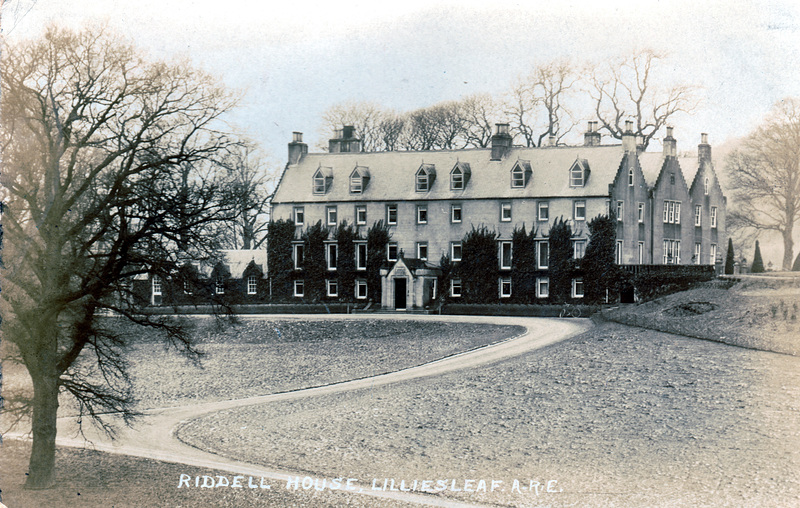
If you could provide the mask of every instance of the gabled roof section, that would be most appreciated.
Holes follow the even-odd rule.
[[[369,167],[356,165],[352,172],[350,174],[350,194],[362,194],[367,189],[370,178]]]
[[[313,193],[318,195],[327,194],[331,187],[333,180],[333,172],[332,167],[327,167],[320,165],[312,176],[312,189]]]
[[[577,158],[570,167],[568,176],[571,187],[585,187],[589,179],[590,169],[588,160],[584,158]]]
[[[427,175],[435,177],[436,173],[435,168],[435,164],[430,164],[422,163],[419,167],[416,173],[416,174],[420,174],[421,172],[425,172]]]
[[[511,168],[511,188],[522,188],[526,187],[532,176],[532,170],[530,161],[526,160],[517,159]]]
[[[427,164],[423,162],[416,171],[414,187],[417,192],[429,192],[432,188],[436,177],[435,164]]]
[[[266,249],[243,249],[239,250],[225,250],[219,251],[220,257],[217,263],[212,266],[205,266],[201,267],[200,271],[203,276],[208,277],[215,275],[219,269],[223,269],[230,277],[237,278],[242,278],[246,270],[250,264],[254,265],[264,274],[266,268],[267,258]]]
[[[465,189],[471,177],[471,165],[467,162],[458,161],[453,167],[450,172],[451,176],[451,190],[461,190]],[[457,177],[460,173],[461,177],[460,182],[461,187],[457,187],[458,183]]]
[[[365,166],[362,166],[356,165],[352,172],[350,176],[352,177],[354,176],[364,178],[368,178],[370,177],[369,168]]]
[[[640,152],[638,155],[640,166],[646,182],[650,188],[654,187],[665,165],[666,159],[674,159],[680,170],[685,182],[689,182],[693,180],[698,166],[696,157],[690,157],[666,158],[661,152]]]
[[[368,196],[370,200],[418,200],[420,195],[415,189],[415,174],[421,167],[419,158],[424,157],[424,165],[436,167],[453,168],[459,162],[470,164],[471,180],[458,198],[469,199],[516,197],[554,197],[607,196],[609,184],[614,181],[623,153],[620,145],[531,148],[511,147],[508,157],[498,161],[491,160],[491,148],[418,152],[410,151],[308,154],[296,165],[288,169],[273,199],[273,205],[284,203],[320,203],[328,201],[349,202],[361,200],[363,195],[351,194],[347,185],[333,185],[326,195],[314,195],[310,184],[312,176],[320,166],[332,167],[333,176],[345,180],[357,165],[369,167],[370,179]],[[584,159],[591,169],[591,176],[583,187],[570,187],[566,172],[577,159]],[[512,189],[510,184],[511,172],[515,165],[536,174],[537,182],[522,189]],[[449,185],[433,185],[425,195],[425,199],[453,199],[453,194]]]

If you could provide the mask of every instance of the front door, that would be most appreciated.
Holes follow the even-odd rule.
[[[406,278],[395,278],[394,281],[395,308],[396,309],[406,309]]]

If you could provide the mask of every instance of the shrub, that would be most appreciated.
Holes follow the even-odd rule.
[[[649,300],[675,292],[684,291],[701,282],[710,280],[715,276],[712,267],[706,267],[671,265],[666,265],[658,269],[640,272],[634,278],[633,283],[641,300]]]
[[[731,237],[729,239],[724,269],[724,273],[729,275],[734,273],[735,257],[734,249]]]
[[[759,241],[756,239],[755,246],[755,250],[753,262],[751,268],[751,273],[761,273],[765,272],[762,257],[760,251]]]
[[[570,225],[560,217],[555,220],[549,232],[549,263],[550,301],[556,303],[564,303],[571,297],[571,280],[574,270],[573,253],[571,241],[572,233]]]
[[[462,290],[463,298],[466,303],[483,303],[496,302],[498,298],[498,291],[497,284],[498,272],[497,233],[489,230],[484,226],[477,228],[473,227],[462,239],[462,260],[459,264],[457,272],[462,281]]]
[[[352,225],[348,225],[346,221],[343,221],[336,230],[335,237],[338,247],[337,273],[339,282],[339,299],[345,301],[353,301],[355,298],[355,280],[356,276],[355,255],[355,246],[354,242],[358,239],[358,235]]]
[[[367,266],[367,280],[369,299],[378,304],[381,304],[381,285],[380,268],[386,258],[386,251],[391,235],[389,232],[389,227],[381,220],[374,223],[367,233],[367,249],[368,253]]]
[[[268,269],[268,275],[272,283],[272,294],[274,299],[286,299],[292,296],[291,275],[293,270],[292,243],[295,237],[295,224],[290,220],[281,219],[277,221],[270,221],[267,235]]]
[[[308,301],[315,302],[319,301],[325,293],[325,276],[326,272],[325,243],[328,237],[328,229],[322,226],[322,222],[318,221],[317,223],[309,227],[303,236],[305,254],[303,262],[303,274],[305,289],[305,297]]]
[[[606,294],[606,290],[615,288],[619,275],[619,271],[614,259],[616,235],[616,220],[613,213],[597,216],[589,222],[588,227],[590,233],[589,240],[584,257],[581,262],[581,267],[584,274],[585,300],[590,303],[598,303],[604,301]]]
[[[527,233],[524,224],[521,229],[515,228],[512,234],[512,270],[511,274],[512,280],[512,301],[522,303],[530,303],[535,301],[536,257],[535,243],[534,240],[536,232]]]

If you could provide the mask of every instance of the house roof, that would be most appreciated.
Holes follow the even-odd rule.
[[[240,250],[220,250],[221,261],[229,270],[231,277],[236,278],[242,278],[245,270],[252,260],[257,265],[265,276],[266,270],[267,255],[265,249],[250,249],[248,250],[242,249]],[[203,265],[200,270],[201,274],[206,277],[210,276],[213,270],[214,266],[207,266]]]
[[[563,197],[604,196],[608,194],[608,186],[616,175],[623,153],[621,145],[528,148],[512,148],[508,156],[499,161],[491,161],[491,149],[474,149],[439,151],[405,151],[307,154],[297,164],[288,166],[273,199],[273,204],[286,203],[375,200],[379,201],[441,199],[467,199],[509,197]],[[451,190],[448,178],[437,179],[428,192],[416,192],[415,175],[423,164],[430,164],[447,175],[458,162],[469,164],[471,176],[464,190]],[[357,165],[369,168],[371,182],[362,194],[350,195],[348,178]],[[592,169],[584,187],[570,187],[569,171],[576,160],[581,160]],[[321,167],[330,167],[333,180],[326,194],[313,194],[313,174]],[[533,174],[524,188],[511,188],[510,171],[518,160],[526,170],[529,164]]]
[[[662,152],[640,152],[638,155],[639,162],[647,184],[651,188],[655,185],[664,164],[665,158]],[[695,156],[679,156],[677,161],[685,181],[690,185],[699,167],[698,158]]]

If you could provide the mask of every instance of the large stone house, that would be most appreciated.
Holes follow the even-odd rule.
[[[486,226],[497,232],[499,268],[498,296],[507,299],[515,291],[505,273],[511,271],[512,231],[523,226],[537,235],[537,269],[548,270],[548,232],[557,217],[571,222],[575,258],[582,257],[588,241],[587,221],[613,210],[618,221],[616,262],[621,265],[692,264],[719,265],[725,236],[725,199],[713,167],[707,137],[703,133],[696,157],[679,156],[672,129],[667,129],[662,152],[644,152],[638,145],[629,123],[621,144],[602,145],[596,122],[589,122],[583,146],[513,147],[507,124],[498,124],[489,148],[430,151],[363,152],[352,127],[346,127],[330,141],[327,153],[310,153],[299,132],[289,144],[289,159],[272,200],[272,218],[294,220],[298,246],[302,232],[317,221],[332,227],[344,220],[357,226],[362,234],[376,221],[382,220],[390,227],[391,237],[382,274],[382,307],[387,308],[425,307],[440,289],[458,298],[460,281],[453,280],[450,288],[436,288],[436,265],[444,253],[454,261],[461,260],[461,238],[475,226]],[[547,277],[537,281],[537,297],[547,298]],[[355,298],[366,298],[365,280],[357,280]],[[582,297],[582,280],[573,280],[573,298]],[[302,297],[302,273],[295,282],[295,296]],[[335,278],[335,260],[327,260],[330,275]],[[365,246],[355,249],[356,257],[365,255]],[[362,259],[356,259],[356,267],[366,269]],[[336,256],[336,248],[329,248],[327,256]],[[294,254],[302,256],[302,246]]]

